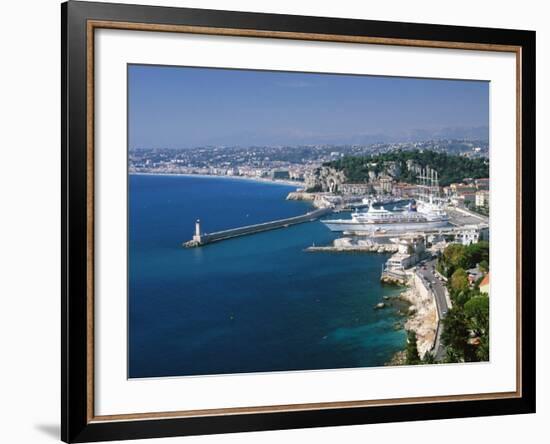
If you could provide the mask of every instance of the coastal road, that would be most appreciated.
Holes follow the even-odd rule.
[[[426,261],[424,265],[420,264],[417,268],[417,274],[426,284],[431,290],[434,295],[437,310],[440,321],[438,326],[436,339],[434,349],[434,356],[437,362],[441,360],[445,357],[445,348],[441,343],[442,321],[445,317],[449,308],[447,301],[445,283],[437,278],[435,268],[436,260]]]
[[[457,226],[472,225],[476,225],[482,223],[488,223],[489,219],[485,216],[474,213],[465,209],[460,209],[448,207],[446,209],[451,224]]]

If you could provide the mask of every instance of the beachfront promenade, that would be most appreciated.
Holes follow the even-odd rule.
[[[200,247],[211,243],[257,233],[276,229],[285,228],[292,225],[313,221],[324,215],[331,213],[334,210],[331,208],[320,208],[302,215],[257,224],[234,228],[216,232],[208,233],[201,233],[200,221],[196,222],[195,234],[191,240],[183,243],[183,246],[187,248]]]

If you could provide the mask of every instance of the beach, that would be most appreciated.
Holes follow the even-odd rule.
[[[142,175],[165,176],[178,176],[185,177],[208,178],[215,178],[231,180],[243,180],[253,182],[261,183],[278,185],[295,186],[300,189],[304,189],[304,183],[299,181],[273,179],[267,178],[259,178],[246,176],[230,175],[218,175],[183,173],[157,172],[140,172],[130,171],[128,175]]]

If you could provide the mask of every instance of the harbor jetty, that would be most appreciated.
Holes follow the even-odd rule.
[[[333,211],[329,206],[325,208],[319,208],[302,215],[262,223],[234,228],[216,232],[208,233],[202,233],[200,224],[200,220],[197,220],[195,226],[195,233],[192,239],[183,243],[183,247],[190,248],[200,247],[211,243],[257,233],[283,228],[302,223],[313,221]]]
[[[354,236],[352,237],[344,237],[336,239],[333,241],[332,245],[318,246],[312,245],[304,250],[308,252],[333,252],[340,253],[353,252],[376,253],[395,253],[399,247],[385,238],[382,242],[373,241],[374,237],[362,237]]]

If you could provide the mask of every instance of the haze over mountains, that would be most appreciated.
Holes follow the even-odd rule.
[[[266,139],[265,134],[257,135],[251,132],[246,139],[249,144],[254,145],[296,145],[323,144],[342,145],[347,144],[362,145],[378,143],[412,142],[443,139],[478,140],[488,141],[489,137],[489,128],[485,126],[480,127],[449,127],[431,130],[425,129],[417,129],[405,130],[389,134],[381,132],[377,133],[353,134],[310,134],[303,132],[295,132],[288,134],[280,134],[280,136],[273,134],[271,143],[266,143]]]
[[[398,133],[388,134],[381,133],[375,134],[316,134],[303,131],[290,130],[286,132],[276,131],[267,132],[263,130],[259,133],[252,130],[232,134],[225,136],[214,136],[206,137],[203,146],[276,146],[280,145],[289,146],[318,145],[365,145],[377,143],[415,142],[445,139],[489,141],[489,129],[486,125],[480,127],[451,127],[431,130],[423,129],[404,130]],[[155,147],[162,148],[192,148],[196,147],[182,143],[181,145],[171,144]],[[129,148],[154,148],[145,146]]]

